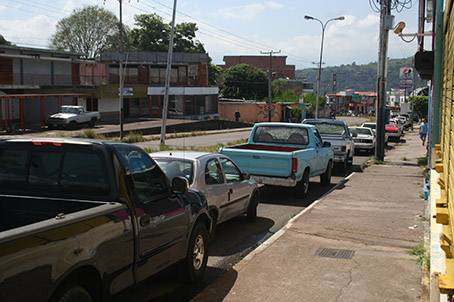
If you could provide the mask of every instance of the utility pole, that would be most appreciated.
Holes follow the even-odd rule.
[[[161,146],[165,145],[166,125],[168,107],[169,95],[170,77],[171,73],[171,69],[173,49],[175,26],[176,8],[177,0],[174,0],[171,31],[169,42],[168,56],[167,61],[165,88],[164,102],[163,106],[162,121],[160,143]]]
[[[269,54],[270,56],[270,67],[268,71],[268,99],[269,107],[268,121],[271,122],[272,116],[271,111],[272,113],[272,93],[271,89],[272,75],[272,56],[273,54],[277,54],[281,52],[280,50],[278,51],[274,51],[272,50],[268,52],[262,51],[259,53],[264,54]]]
[[[124,139],[123,138],[123,121],[124,117],[123,100],[123,95],[124,91],[123,84],[124,83],[123,76],[123,48],[122,33],[123,29],[122,20],[122,1],[124,0],[118,0],[120,5],[119,8],[120,23],[119,24],[119,57],[120,57],[119,61],[120,65],[119,72],[119,104],[119,109],[120,133],[120,140]]]
[[[385,124],[386,118],[385,114],[386,98],[387,65],[388,37],[389,30],[392,29],[392,25],[391,6],[391,0],[381,0],[380,3],[381,8],[380,11],[380,36],[378,60],[377,79],[377,114],[377,130],[376,128],[377,139],[375,153],[375,160],[384,161],[385,131]]]

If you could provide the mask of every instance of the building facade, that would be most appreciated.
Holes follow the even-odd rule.
[[[376,103],[377,95],[375,92],[364,92],[356,91],[352,89],[346,89],[348,90],[341,91],[335,94],[327,94],[327,103],[331,108],[334,112],[344,114],[353,113],[359,115],[366,115],[375,112]]]
[[[61,105],[84,105],[88,111],[99,111],[103,121],[119,121],[120,104],[119,97],[119,63],[121,58],[124,68],[124,94],[123,105],[125,118],[160,117],[162,113],[167,59],[167,53],[153,52],[136,52],[124,53],[122,57],[116,52],[105,52],[96,60],[81,60],[83,54],[59,51],[11,46],[0,46],[0,129],[6,129],[13,125],[17,128],[44,126],[44,117],[56,113]],[[174,53],[172,60],[168,117],[199,119],[218,116],[217,107],[218,87],[208,87],[208,54]]]

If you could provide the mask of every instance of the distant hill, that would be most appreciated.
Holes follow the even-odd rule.
[[[353,89],[357,91],[376,91],[377,84],[376,80],[377,74],[377,62],[361,65],[357,65],[353,62],[352,64],[330,67],[324,67],[322,70],[321,84],[320,85],[322,94],[333,93],[333,74],[337,74],[337,81],[336,92],[348,89]],[[412,57],[404,59],[389,59],[388,64],[388,69],[387,90],[392,88],[399,89],[399,84],[400,68],[406,68],[413,67]],[[315,66],[314,68],[296,70],[296,78],[301,80],[302,79],[306,82],[313,82],[315,89],[318,70]],[[426,86],[427,81],[421,80],[417,74],[415,84],[415,88]]]

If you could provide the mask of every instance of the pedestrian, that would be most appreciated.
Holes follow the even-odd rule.
[[[336,111],[333,111],[332,114],[332,119],[335,120],[336,118]]]
[[[423,118],[420,124],[419,133],[420,138],[422,142],[422,145],[425,145],[425,142],[427,134],[427,127],[426,120]]]
[[[238,122],[241,115],[239,110],[237,108],[234,114],[235,118],[235,121]]]

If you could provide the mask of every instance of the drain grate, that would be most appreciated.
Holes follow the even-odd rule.
[[[317,256],[331,258],[347,259],[351,259],[353,256],[355,252],[354,250],[334,249],[328,248],[320,248],[316,251],[315,255]]]

